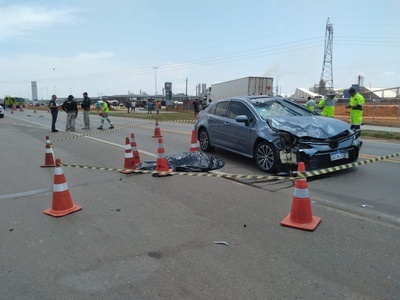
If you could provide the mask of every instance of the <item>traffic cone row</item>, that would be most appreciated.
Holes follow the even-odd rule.
[[[136,169],[136,165],[135,164],[131,146],[130,141],[128,137],[126,137],[125,142],[125,151],[124,166],[124,170],[128,170],[127,171]]]
[[[54,155],[51,143],[49,137],[50,136],[46,136],[45,154],[45,163],[40,167],[55,167]]]
[[[291,212],[281,221],[281,225],[296,228],[305,230],[312,231],[318,226],[321,221],[321,218],[312,215],[311,203],[309,197],[308,186],[306,178],[297,178],[295,181],[295,187],[294,196],[292,202]],[[305,172],[305,167],[304,162],[300,162],[298,166],[298,173]]]
[[[163,146],[163,142],[161,138],[159,138],[158,141],[158,147],[157,156],[156,167],[155,169],[158,173],[159,171],[158,176],[166,176],[171,174],[168,174],[172,172],[172,169],[169,169],[167,159],[166,161],[165,151]]]
[[[192,130],[191,142],[190,147],[190,152],[198,152],[199,150],[199,144],[196,137],[196,131],[194,130]]]
[[[50,215],[54,217],[60,217],[77,211],[82,209],[82,207],[74,204],[71,197],[65,177],[63,171],[62,167],[61,160],[57,158],[56,161],[56,165],[54,173],[53,193],[52,202],[52,207],[43,211],[46,214]]]
[[[162,137],[161,131],[160,128],[158,121],[158,118],[156,118],[155,123],[155,127],[153,136],[152,136],[153,138]]]
[[[135,136],[134,133],[131,133],[131,145],[134,161],[136,165],[136,166],[140,164],[141,163],[139,151],[137,149],[137,145],[135,140]]]

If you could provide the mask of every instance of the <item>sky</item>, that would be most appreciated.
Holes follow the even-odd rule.
[[[310,88],[320,81],[324,59],[326,26],[328,18],[333,27],[332,66],[334,88],[347,88],[356,83],[360,74],[364,79],[364,86],[387,88],[400,86],[400,0],[362,1],[337,0],[333,1],[300,0],[205,0],[201,1],[179,0],[40,0],[36,1],[12,0],[0,0],[0,98],[11,95],[32,99],[31,81],[37,81],[39,99],[49,99],[53,93],[62,99],[71,94],[80,98],[85,90],[92,97],[133,93],[162,94],[165,82],[172,82],[172,92],[196,95],[196,85],[201,84],[207,85],[249,76],[268,76],[274,78],[274,91],[281,95],[292,95],[297,88]]]

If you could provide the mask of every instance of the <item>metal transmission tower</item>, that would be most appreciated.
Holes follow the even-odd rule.
[[[333,83],[333,69],[332,64],[333,42],[333,26],[330,22],[329,17],[326,24],[325,40],[324,59],[323,64],[319,86],[319,93],[323,95],[328,90],[334,88]]]

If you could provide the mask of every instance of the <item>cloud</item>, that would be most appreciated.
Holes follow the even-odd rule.
[[[43,6],[33,5],[11,5],[7,7],[0,7],[0,41],[3,41],[9,38],[23,36],[35,30],[50,26],[56,23],[67,23],[73,21],[72,9],[49,9]]]

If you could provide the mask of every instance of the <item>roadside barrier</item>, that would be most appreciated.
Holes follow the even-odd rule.
[[[297,178],[295,181],[295,187],[291,210],[289,214],[281,221],[281,225],[305,230],[312,231],[318,226],[321,221],[321,218],[312,215],[311,203],[309,197],[308,186],[306,178]],[[305,167],[303,162],[298,163],[298,173],[305,171]]]
[[[131,146],[134,159],[134,162],[136,166],[140,164],[141,163],[139,151],[137,149],[137,145],[135,140],[135,136],[134,133],[131,133]]]
[[[158,144],[157,159],[156,166],[155,170],[158,172],[158,176],[167,176],[171,174],[172,170],[173,169],[169,169],[167,161],[165,155],[165,151],[163,145],[162,139],[160,137],[158,140]]]
[[[53,193],[52,202],[52,207],[43,211],[46,214],[50,215],[54,217],[60,217],[77,211],[82,209],[82,207],[74,204],[71,197],[65,177],[63,171],[61,161],[58,157],[56,160],[56,165],[54,173]]]
[[[44,165],[41,165],[41,167],[55,167],[54,155],[51,143],[49,137],[50,136],[46,136],[45,154],[45,161]]]
[[[191,141],[190,148],[190,152],[197,152],[201,149],[199,149],[199,144],[196,137],[196,131],[194,130],[192,130]]]
[[[125,144],[125,149],[124,166],[124,170],[121,171],[121,173],[129,172],[129,170],[134,170],[136,169],[136,165],[135,164],[134,159],[130,142],[129,137],[126,137]]]
[[[152,136],[153,138],[162,137],[161,131],[160,128],[158,121],[158,118],[156,118],[155,121],[155,127],[153,136]]]

